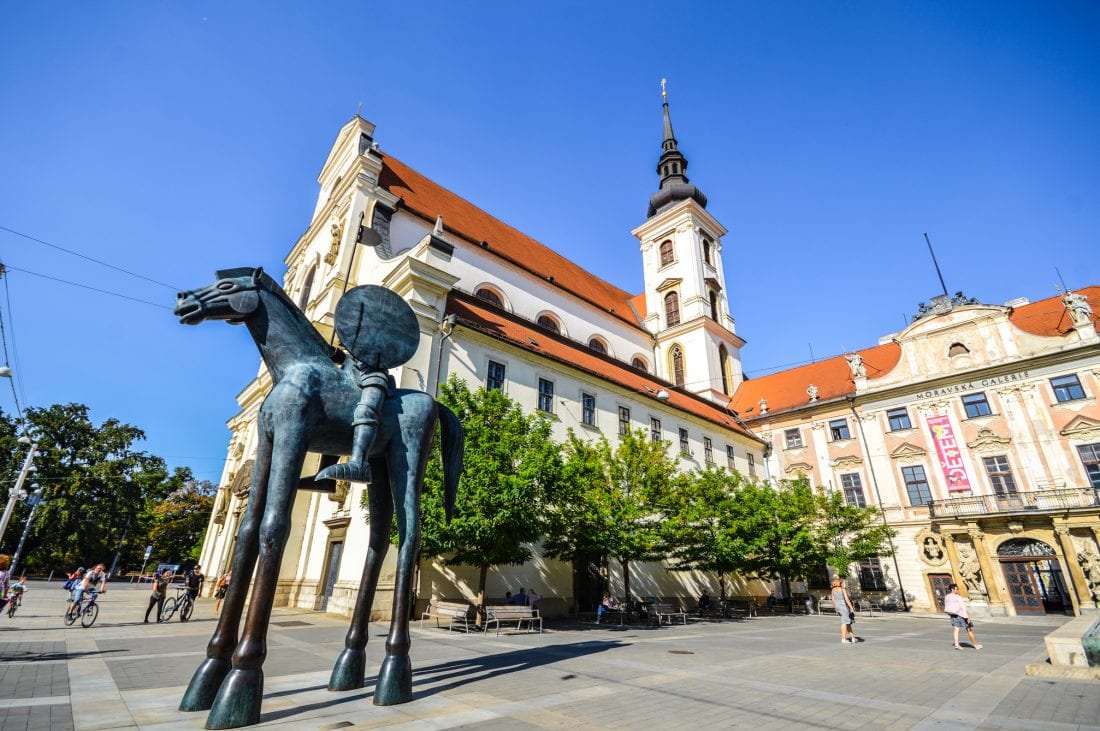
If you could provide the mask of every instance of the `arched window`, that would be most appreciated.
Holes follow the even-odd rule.
[[[648,372],[648,365],[646,361],[640,357],[635,356],[632,360],[631,365],[635,368],[644,371]]]
[[[660,265],[665,266],[674,262],[674,255],[673,242],[670,240],[666,240],[660,244]]]
[[[670,291],[665,295],[664,300],[666,320],[666,326],[671,327],[680,324],[680,313],[678,292],[674,291]]]
[[[316,265],[313,265],[308,272],[305,279],[300,293],[298,305],[300,309],[304,311],[309,302],[311,296],[316,270]]]
[[[598,352],[606,355],[608,351],[606,343],[600,338],[592,337],[588,343],[588,347]]]
[[[685,369],[683,349],[677,344],[672,347],[670,354],[671,366],[673,381],[676,386],[681,387],[685,385]]]
[[[537,320],[537,325],[542,328],[556,334],[560,334],[560,327],[557,321],[552,317],[548,315],[540,315]]]
[[[711,318],[716,321],[718,321],[718,292],[711,290],[709,294],[710,308]]]
[[[477,290],[476,297],[498,307],[503,307],[503,302],[501,298],[497,293],[490,289],[484,287]]]
[[[708,265],[712,265],[711,252],[712,243],[709,239],[704,237],[702,240],[702,247],[704,262]]]
[[[969,349],[964,344],[956,342],[950,346],[948,354],[951,357],[969,354]]]
[[[721,372],[722,384],[722,392],[727,395],[732,395],[731,387],[732,383],[728,351],[724,345],[719,345],[719,363]]]

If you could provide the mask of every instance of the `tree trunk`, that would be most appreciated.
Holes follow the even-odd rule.
[[[727,572],[720,572],[719,576],[720,594],[720,600],[724,602],[726,598],[726,580]]]
[[[485,590],[487,579],[488,566],[481,566],[479,570],[479,576],[475,625],[479,630],[483,629],[485,616]]]
[[[627,559],[620,559],[623,571],[624,587],[624,604],[628,610],[631,606],[630,579],[629,567],[631,562]]]

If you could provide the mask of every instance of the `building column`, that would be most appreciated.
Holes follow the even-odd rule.
[[[945,547],[949,559],[947,565],[952,577],[952,581],[960,587],[960,592],[966,592],[965,584],[958,570],[959,560],[955,544],[954,534],[949,533],[943,533]],[[934,598],[933,596],[933,607],[934,605]]]
[[[1076,559],[1077,553],[1068,527],[1063,520],[1055,519],[1053,527],[1054,534],[1057,538],[1056,555],[1060,549],[1061,555],[1058,560],[1065,566],[1063,574],[1069,581],[1068,593],[1071,600],[1075,616],[1081,616],[1081,603],[1085,601],[1092,602],[1088,590],[1088,585],[1081,568]]]
[[[1000,570],[1000,565],[991,558],[986,541],[986,534],[975,524],[970,524],[967,531],[972,540],[982,573],[990,608],[997,606],[1003,607],[1005,603],[1005,598],[1001,591],[998,580],[999,576],[995,572]]]

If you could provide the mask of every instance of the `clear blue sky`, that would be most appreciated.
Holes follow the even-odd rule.
[[[1100,281],[1100,3],[906,3],[516,3],[247,2],[71,3],[7,3],[0,26],[0,224],[171,285],[150,284],[0,230],[0,258],[8,266],[147,300],[164,308],[88,291],[20,271],[9,271],[3,311],[21,403],[87,402],[96,421],[113,416],[147,430],[145,448],[214,481],[219,477],[237,392],[257,373],[258,357],[244,332],[217,323],[186,329],[170,315],[176,289],[207,284],[218,267],[261,265],[281,277],[283,256],[307,225],[315,202],[317,174],[335,134],[361,103],[383,149],[627,291],[642,289],[640,258],[629,230],[643,220],[660,145],[659,78],[668,77],[675,130],[711,212],[730,229],[723,251],[730,298],[749,376],[810,359],[874,344],[939,289],[921,233],[931,234],[949,287],[990,303],[1055,295],[1056,266],[1072,288]],[[0,409],[15,408],[11,390],[1,382]]]

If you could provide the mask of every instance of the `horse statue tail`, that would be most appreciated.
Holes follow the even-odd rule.
[[[441,434],[441,442],[444,478],[444,503],[446,517],[448,521],[452,518],[457,495],[457,490],[463,464],[464,442],[464,432],[460,420],[450,409],[437,401]]]

